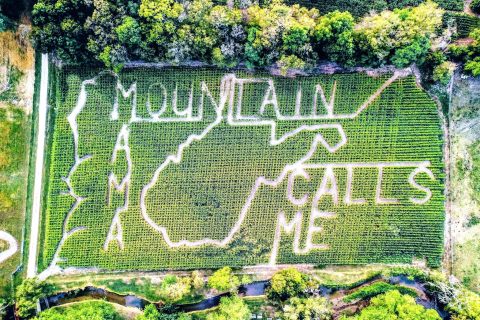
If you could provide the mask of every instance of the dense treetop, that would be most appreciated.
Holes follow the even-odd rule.
[[[110,68],[119,69],[128,61],[159,61],[179,64],[188,61],[197,60],[223,67],[234,67],[242,63],[251,68],[276,65],[284,72],[291,68],[305,69],[314,65],[320,60],[331,60],[348,66],[393,64],[402,67],[422,60],[430,48],[442,23],[443,10],[435,2],[425,2],[417,6],[371,14],[357,19],[348,11],[335,11],[321,15],[318,9],[285,4],[279,0],[273,0],[267,4],[216,5],[210,0],[177,1],[173,0],[95,0],[91,1],[73,0],[39,0],[34,7],[33,16],[35,45],[43,52],[49,52],[66,62],[77,63],[96,59]]]

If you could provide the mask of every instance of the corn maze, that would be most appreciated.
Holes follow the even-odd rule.
[[[442,133],[435,103],[417,86],[413,77],[397,72],[373,77],[362,73],[281,77],[259,72],[231,71],[209,68],[128,68],[117,75],[111,72],[74,67],[65,67],[56,72],[51,98],[53,105],[48,184],[43,221],[41,264],[43,271],[61,267],[93,267],[111,270],[149,270],[308,263],[321,264],[411,263],[414,258],[425,259],[431,267],[439,265],[442,252],[444,215],[442,145]]]

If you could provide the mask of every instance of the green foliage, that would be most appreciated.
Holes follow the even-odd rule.
[[[65,307],[55,307],[42,312],[34,320],[122,320],[123,318],[115,309],[112,304],[99,301],[90,301],[86,302],[81,302]]]
[[[469,36],[472,40],[469,44],[453,45],[449,47],[450,54],[453,58],[457,60],[465,63],[464,71],[474,76],[480,76],[480,27],[472,31]]]
[[[453,75],[456,66],[453,62],[445,61],[436,67],[433,71],[433,75],[432,77],[433,81],[438,82],[444,85],[448,84]]]
[[[372,284],[361,288],[345,296],[343,299],[346,302],[351,302],[355,300],[362,300],[369,299],[378,295],[383,294],[389,291],[396,290],[403,294],[407,294],[411,296],[416,297],[417,295],[416,291],[407,287],[397,285],[393,285],[382,281],[376,282]]]
[[[141,29],[140,31],[140,26],[136,19],[132,18],[134,17],[127,16],[119,26],[117,26],[115,30],[119,41],[129,47],[134,48],[141,45],[142,40],[140,35]]]
[[[355,17],[362,17],[372,12],[372,11],[379,12],[387,9],[392,10],[402,8],[409,6],[417,6],[420,4],[425,2],[425,0],[337,0],[321,1],[299,0],[288,0],[285,2],[291,4],[298,3],[307,7],[315,7],[323,14],[335,11],[348,11]],[[463,12],[463,0],[435,0],[443,9]]]
[[[461,320],[480,319],[480,296],[473,292],[466,289],[463,289],[458,296],[453,299],[447,306],[447,310],[452,314],[452,320]]]
[[[476,77],[476,76],[480,76],[480,57],[475,57],[471,60],[468,60],[465,65],[464,70]]]
[[[402,319],[409,320],[440,320],[441,318],[435,310],[425,308],[415,302],[414,298],[408,295],[402,295],[398,290],[393,290],[379,296],[372,298],[369,306],[361,310],[360,314],[352,317],[345,317],[341,319],[364,320]]]
[[[355,37],[360,53],[360,62],[366,64],[379,65],[387,63],[392,63],[399,67],[404,67],[414,62],[421,61],[428,51],[430,45],[429,40],[434,34],[437,28],[441,27],[443,11],[431,1],[410,9],[406,9],[391,11],[385,11],[379,14],[373,14],[363,19],[357,26],[355,30]]]
[[[419,65],[424,81],[429,82],[427,83],[432,83],[439,80],[434,80],[434,74],[435,70],[447,60],[446,55],[441,51],[437,50],[435,51],[431,51],[427,53],[423,62]]]
[[[305,292],[308,287],[309,276],[300,272],[295,268],[288,268],[277,272],[274,274],[270,281],[270,285],[267,291],[267,296],[270,300],[277,301],[284,301],[290,298],[295,297],[301,297],[305,295]]]
[[[27,278],[17,287],[15,292],[16,312],[17,315],[22,318],[26,318],[34,315],[36,311],[37,303],[38,300],[51,294],[53,290],[52,286],[46,283],[35,278]]]
[[[219,305],[217,310],[207,315],[207,320],[249,320],[251,316],[251,313],[248,307],[242,299],[236,295],[229,297],[222,297]]]
[[[288,56],[281,56],[277,64],[279,67],[282,75],[287,75],[288,71],[293,69],[297,69],[301,70],[305,68],[306,62],[294,55],[290,55]]]
[[[331,303],[325,298],[321,297],[317,297],[303,298],[293,297],[286,301],[283,307],[280,315],[281,319],[288,320],[297,320],[301,319],[306,320],[328,320],[332,318],[333,312]]]
[[[233,274],[231,267],[223,267],[212,274],[208,279],[208,286],[215,289],[219,291],[232,291],[237,289],[240,284],[240,280],[237,276]]]
[[[167,275],[162,282],[161,287],[160,294],[163,300],[168,303],[178,302],[187,296],[191,294],[192,287],[191,286],[191,279],[188,277],[179,277],[172,275]]]
[[[198,290],[204,287],[205,286],[205,282],[199,271],[196,271],[196,270],[192,272],[191,277],[192,285],[195,290]]]
[[[32,13],[33,25],[32,34],[36,48],[41,52],[48,52],[53,53],[66,62],[86,61],[93,56],[86,50],[88,31],[84,26],[87,19],[93,12],[93,1],[88,1],[66,0],[62,1],[50,0],[40,0],[35,3]]]
[[[478,14],[480,14],[480,0],[472,0],[470,4],[470,7],[472,11]]]
[[[223,67],[232,68],[244,61],[249,68],[270,66],[277,64],[284,75],[291,69],[306,69],[314,65],[319,57],[351,66],[357,62],[355,58],[359,57],[359,62],[366,65],[375,65],[390,63],[403,67],[422,60],[430,46],[429,40],[441,23],[442,10],[434,2],[404,1],[400,4],[388,4],[383,0],[378,0],[378,4],[368,4],[369,9],[378,7],[379,11],[391,7],[402,7],[420,4],[416,7],[369,15],[355,27],[353,14],[336,10],[320,16],[318,9],[308,9],[297,4],[288,5],[276,0],[260,5],[242,6],[243,10],[222,5],[214,5],[212,0],[195,0],[187,2],[180,2],[173,0],[98,0],[82,3],[72,0],[56,3],[52,0],[39,0],[33,12],[35,45],[41,52],[53,52],[66,61],[87,61],[93,57],[109,68],[118,71],[127,62],[133,60],[156,61],[168,61],[174,64],[197,60]]]
[[[135,320],[189,320],[193,319],[189,315],[182,313],[176,313],[168,314],[160,312],[155,305],[151,304],[147,306],[146,306],[142,314],[136,317]]]
[[[155,305],[151,304],[150,304],[146,306],[142,314],[136,317],[136,320],[158,320],[160,316],[160,313]]]
[[[281,65],[284,69],[288,69],[291,65],[295,67],[305,67],[306,64],[311,63],[315,56],[311,43],[311,39],[315,25],[315,21],[318,17],[318,11],[313,9],[309,10],[298,5],[288,6],[274,0],[272,3],[265,7],[255,5],[248,8],[247,35],[247,42],[245,48],[245,55],[247,66],[251,67],[264,66],[268,66],[282,59]]]
[[[315,40],[319,42],[315,45],[320,52],[321,56],[326,57],[331,60],[348,65],[354,64],[354,43],[353,39],[354,19],[352,15],[348,12],[343,12],[335,11],[320,18],[314,30]]]
[[[243,57],[246,38],[246,31],[243,24],[242,10],[236,9],[227,9],[223,6],[214,6],[211,11],[208,20],[213,28],[213,32],[219,36],[219,40],[215,45],[212,51],[212,62],[219,67],[233,67],[239,64]]]
[[[397,49],[395,53],[391,59],[392,63],[397,67],[402,68],[406,67],[415,62],[422,62],[423,58],[429,50],[430,46],[430,41],[428,37],[422,37],[415,40],[407,46]]]

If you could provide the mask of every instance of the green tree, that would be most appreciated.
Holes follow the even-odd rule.
[[[413,40],[410,44],[403,47],[398,48],[395,52],[390,61],[397,67],[402,68],[406,67],[415,62],[422,62],[425,56],[429,50],[431,45],[429,37],[421,37]]]
[[[459,45],[450,45],[449,50],[450,56],[455,60],[465,63],[465,67],[464,70],[474,76],[480,75],[480,28],[476,28],[471,32],[469,36],[472,40],[471,43]]]
[[[151,304],[147,306],[146,306],[142,314],[136,317],[135,320],[191,320],[191,316],[188,315],[183,313],[177,314],[179,313],[167,314],[163,313],[159,311],[158,310],[156,306],[152,304]]]
[[[248,307],[241,298],[236,295],[229,297],[222,297],[219,305],[217,310],[207,315],[207,320],[247,320],[251,318],[251,313]]]
[[[132,0],[94,0],[94,9],[91,15],[87,19],[85,23],[85,27],[89,32],[87,47],[90,52],[94,54],[97,59],[101,61],[109,68],[118,71],[122,68],[125,63],[129,61],[131,57],[137,58],[138,54],[135,54],[135,45],[141,42],[137,33],[140,27],[135,26],[138,9],[138,4]]]
[[[305,295],[305,291],[308,287],[308,276],[299,272],[296,268],[288,268],[283,270],[276,272],[273,276],[270,282],[270,286],[267,291],[267,296],[270,300],[277,301],[284,301],[292,297],[301,297]]]
[[[151,304],[148,304],[144,309],[142,314],[136,317],[136,320],[158,320],[160,313],[155,305]]]
[[[115,28],[115,31],[118,37],[119,42],[129,48],[133,51],[140,46],[142,40],[141,35],[140,25],[136,19],[130,16],[125,16],[122,23]]]
[[[240,280],[237,276],[233,274],[231,267],[224,267],[214,272],[209,278],[208,281],[208,286],[215,289],[219,291],[229,291],[236,290],[240,284]]]
[[[280,315],[282,319],[287,320],[327,320],[332,318],[333,312],[331,303],[327,299],[320,297],[302,298],[294,297],[287,300]]]
[[[402,295],[397,289],[378,296],[371,299],[370,305],[362,310],[359,315],[356,315],[352,317],[345,317],[342,319],[367,320],[383,320],[388,319],[411,320],[440,320],[441,318],[435,310],[430,309],[426,309],[422,306],[416,303],[414,298],[409,295]]]
[[[439,65],[434,68],[432,77],[434,82],[438,82],[445,85],[448,84],[453,75],[456,66],[453,62],[447,61],[445,61]],[[479,68],[479,73],[478,73],[480,76],[480,70]],[[480,69],[480,65],[479,63],[479,67]]]
[[[353,37],[354,25],[354,17],[348,12],[344,12],[334,11],[323,16],[319,19],[314,31],[315,39],[317,42],[316,47],[322,56],[333,61],[349,65],[354,64],[354,50],[355,50]]]
[[[478,14],[480,14],[480,0],[472,0],[470,4],[470,7],[472,11]]]
[[[38,300],[47,296],[53,292],[53,287],[49,284],[43,281],[41,281],[35,278],[27,278],[17,287],[15,292],[16,312],[17,315],[22,318],[26,318],[30,317],[35,314]]]
[[[279,1],[272,1],[267,7],[261,7],[257,5],[251,6],[247,9],[247,41],[245,47],[245,55],[247,66],[251,67],[260,66],[266,66],[277,62],[281,57],[294,56],[299,59],[288,58],[292,61],[300,59],[304,61],[304,66],[314,61],[316,57],[311,44],[311,39],[315,25],[315,22],[319,15],[316,9],[307,9],[298,5],[287,6]]]
[[[246,31],[241,10],[232,8],[228,8],[224,6],[215,6],[212,9],[208,18],[215,32],[219,37],[217,47],[214,47],[212,51],[212,60],[215,65],[222,67],[234,67],[243,59],[244,49],[246,38]]]
[[[94,8],[92,1],[67,0],[60,1],[54,0],[38,0],[35,4],[32,11],[32,18],[33,24],[32,33],[36,49],[41,52],[46,53],[53,53],[66,62],[84,62],[93,57],[87,50],[87,44],[88,30],[84,28],[85,23],[87,19],[92,13]]]
[[[141,18],[141,27],[145,36],[144,52],[144,57],[147,57],[154,61],[159,60],[165,60],[167,56],[168,45],[175,43],[177,36],[177,30],[180,24],[178,19],[184,12],[184,6],[180,3],[174,0],[142,0],[139,9],[139,15]],[[189,48],[183,48],[183,53],[188,52]]]
[[[480,319],[480,295],[465,289],[460,292],[460,294],[455,298],[447,305],[447,309],[451,312],[452,316],[452,320],[461,320]]]
[[[392,11],[384,11],[378,14],[373,14],[362,19],[359,24],[355,27],[354,37],[358,50],[360,62],[369,65],[379,65],[387,63],[394,63],[398,66],[404,66],[422,59],[424,55],[428,52],[429,40],[435,36],[435,31],[441,26],[442,22],[443,10],[439,8],[437,4],[429,1],[416,7]]]

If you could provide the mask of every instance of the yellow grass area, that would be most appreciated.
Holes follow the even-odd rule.
[[[34,68],[34,50],[29,40],[30,31],[30,27],[26,25],[20,25],[15,32],[11,31],[0,32],[0,64],[4,64],[14,66],[22,71],[29,70]]]

